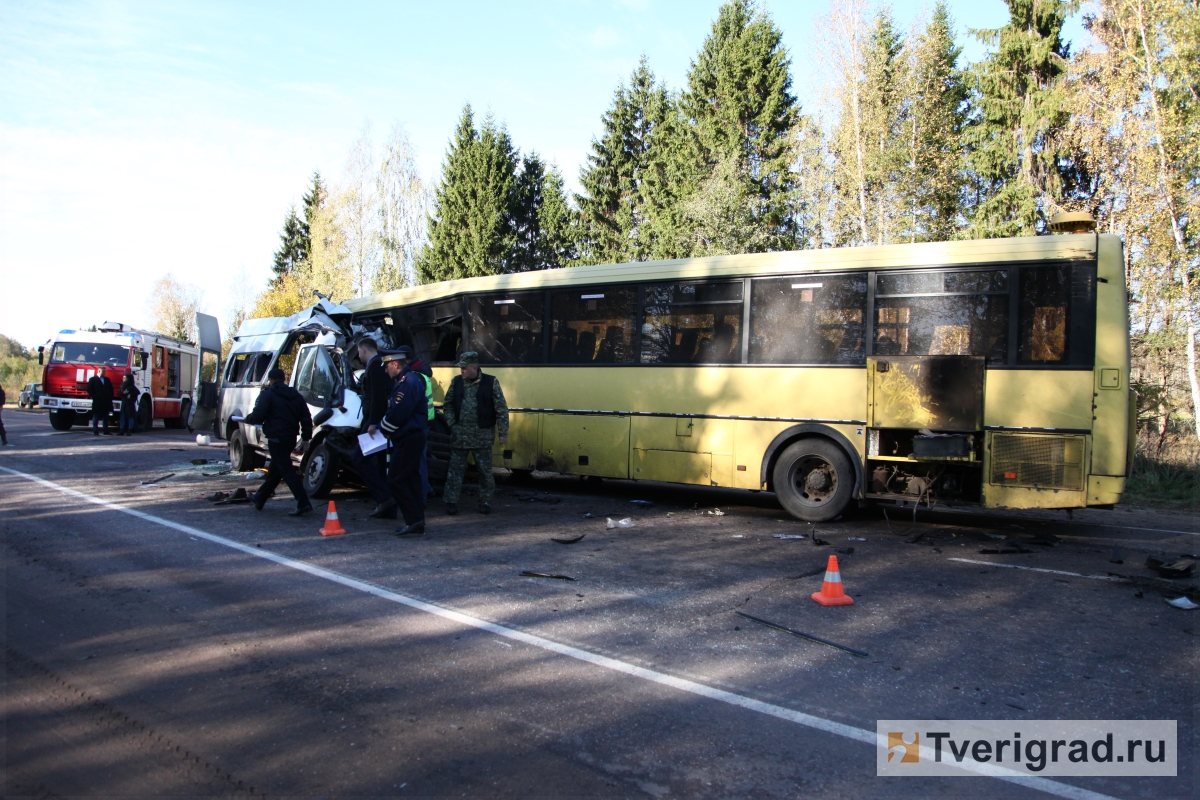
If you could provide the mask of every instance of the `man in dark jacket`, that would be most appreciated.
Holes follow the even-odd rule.
[[[297,391],[285,383],[285,374],[280,368],[272,368],[268,374],[268,386],[261,391],[252,413],[243,420],[246,424],[261,425],[267,442],[270,464],[265,480],[255,495],[254,504],[257,510],[261,510],[282,479],[290,489],[298,506],[288,516],[299,516],[314,510],[301,480],[291,460],[292,452],[304,452],[312,434],[312,422],[307,403]],[[302,442],[297,446],[297,432]]]
[[[3,407],[6,401],[6,396],[2,386],[0,386],[0,445],[7,446],[8,444],[6,432],[3,424],[2,415]]]
[[[393,449],[389,475],[389,483],[406,525],[395,532],[400,536],[422,535],[425,529],[424,508],[424,496],[420,476],[420,463],[426,444],[428,426],[424,383],[418,374],[409,369],[407,359],[399,353],[392,353],[382,357],[388,374],[395,379],[387,412],[382,420],[381,429],[391,441]]]
[[[365,367],[359,386],[362,409],[362,432],[374,435],[378,430],[388,407],[391,386],[393,382],[384,368],[375,340],[366,337],[358,345],[358,357]],[[356,447],[351,456],[353,466],[377,504],[375,509],[367,515],[374,518],[397,519],[397,508],[385,479],[387,450],[364,457],[360,447]]]
[[[111,381],[106,375],[106,366],[98,366],[94,376],[87,381],[87,392],[92,402],[92,426],[94,435],[99,435],[98,427],[100,422],[103,421],[103,435],[110,435],[109,426],[109,417],[112,412],[115,390]]]
[[[427,407],[427,419],[430,428],[432,428],[436,413],[432,394],[433,382],[432,369],[426,361],[414,355],[410,347],[402,347],[398,349],[409,359],[409,369],[419,374],[424,384]],[[428,477],[428,440],[422,456],[420,472],[424,496],[428,499],[433,493]]]

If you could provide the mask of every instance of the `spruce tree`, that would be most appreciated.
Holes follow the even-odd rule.
[[[1047,219],[1064,196],[1075,190],[1078,177],[1061,135],[1069,120],[1068,89],[1065,82],[1070,46],[1060,37],[1063,25],[1074,4],[1067,0],[1007,0],[1011,20],[1002,28],[972,32],[994,50],[971,72],[979,115],[969,134],[977,204],[973,210],[971,234],[976,237],[1031,235],[1043,231]]]
[[[545,167],[535,151],[522,156],[520,171],[516,174],[510,211],[510,225],[514,235],[514,241],[505,272],[523,272],[542,268],[540,248],[541,233],[540,222],[540,211],[544,203],[543,186],[546,173]]]
[[[477,131],[473,111],[468,103],[464,109],[444,161],[442,178],[436,190],[428,227],[429,240],[417,258],[417,272],[422,283],[503,273],[513,267],[512,252],[516,238],[512,223],[517,155],[507,132],[489,117]]]
[[[943,241],[953,238],[961,228],[966,179],[962,161],[965,151],[963,135],[969,109],[967,87],[957,63],[961,50],[954,41],[952,20],[944,2],[939,1],[925,30],[917,37],[912,50],[907,102],[901,133],[908,158],[902,188],[903,208],[907,216],[904,239],[908,241]]]
[[[328,191],[319,173],[315,171],[312,177],[309,189],[302,199],[304,210],[301,233],[304,250],[303,260],[309,260],[312,250],[311,236],[315,218],[319,210],[324,206],[328,196]]]
[[[730,0],[722,6],[708,36],[689,71],[686,88],[678,104],[687,124],[684,151],[686,162],[678,167],[676,179],[685,183],[676,193],[682,200],[710,177],[718,164],[737,164],[746,185],[746,195],[757,204],[750,217],[757,231],[746,238],[760,250],[792,247],[795,232],[788,212],[788,198],[792,188],[790,138],[799,114],[798,102],[791,92],[790,59],[782,43],[782,33],[767,13],[749,0]]]
[[[285,218],[283,229],[280,235],[280,246],[274,255],[273,271],[275,276],[272,280],[272,285],[276,284],[285,276],[290,274],[299,267],[304,260],[308,251],[308,245],[304,230],[304,223],[297,215],[294,204]]]
[[[577,242],[579,235],[578,214],[569,205],[565,190],[565,180],[557,166],[552,165],[544,173],[541,191],[542,201],[537,211],[540,234],[538,247],[540,268],[552,268],[570,266],[578,263]]]
[[[656,80],[643,55],[627,86],[619,84],[611,105],[602,118],[604,132],[599,139],[593,139],[586,166],[581,169],[580,180],[584,193],[575,196],[579,207],[582,240],[580,258],[587,263],[608,263],[641,260],[649,256],[650,249],[645,224],[643,181],[650,149],[660,126],[667,102],[666,91]]]

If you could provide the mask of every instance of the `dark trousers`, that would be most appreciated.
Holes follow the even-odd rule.
[[[310,499],[304,489],[302,480],[291,460],[291,454],[296,445],[296,438],[280,440],[268,439],[268,450],[270,462],[266,477],[256,493],[256,498],[262,498],[263,502],[272,495],[281,480],[287,485],[296,500],[298,509],[311,505]]]
[[[389,472],[388,483],[407,526],[424,520],[425,499],[420,474],[420,464],[428,437],[424,431],[418,431],[393,442],[392,457]]]
[[[135,427],[135,421],[136,413],[135,409],[126,410],[123,404],[120,414],[119,432],[133,432]]]
[[[7,445],[7,437],[2,418],[2,409],[0,409],[0,443]]]
[[[96,403],[93,403],[93,414],[92,423],[93,431],[96,432],[101,421],[103,422],[103,431],[105,435],[109,434],[109,418],[111,411],[111,407],[102,413],[95,410]]]
[[[351,463],[362,481],[377,504],[387,503],[393,498],[388,486],[386,478],[387,464],[387,450],[368,456],[364,456],[360,448],[355,448],[351,456]]]

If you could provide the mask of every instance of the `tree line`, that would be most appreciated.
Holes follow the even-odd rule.
[[[834,0],[810,58],[820,59],[829,78],[823,108],[803,109],[793,90],[792,58],[771,15],[753,0],[730,0],[721,7],[680,88],[672,89],[655,75],[646,59],[616,88],[579,174],[580,191],[568,197],[560,171],[533,152],[521,153],[502,124],[464,107],[434,186],[422,183],[403,133],[395,131],[381,156],[371,159],[363,142],[355,144],[345,185],[331,194],[315,175],[301,214],[291,210],[285,220],[272,289],[260,298],[256,313],[281,310],[315,288],[342,297],[426,282],[555,267],[736,253],[1044,234],[1058,211],[1087,210],[1102,230],[1123,236],[1133,331],[1149,359],[1176,363],[1184,355],[1192,408],[1200,401],[1195,352],[1200,229],[1191,223],[1200,207],[1200,7],[1195,0],[1095,0],[1084,7],[1088,45],[1073,53],[1062,28],[1079,3],[1068,0],[1007,0],[1010,20],[1001,28],[969,32],[987,46],[981,61],[964,65],[950,10],[940,1],[921,24],[902,31],[885,4],[870,10],[862,0]],[[1183,413],[1178,390],[1174,407],[1161,414]]]

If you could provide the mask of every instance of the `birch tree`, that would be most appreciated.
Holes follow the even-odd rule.
[[[348,266],[352,273],[354,294],[361,297],[369,291],[378,266],[380,243],[376,165],[369,123],[351,146],[347,160],[345,182],[341,188],[340,207]]]
[[[381,292],[409,286],[415,283],[415,259],[426,240],[429,194],[417,167],[415,151],[403,127],[397,124],[392,129],[383,147],[376,184],[376,196],[378,204],[379,264],[372,281],[372,291]]]

